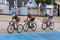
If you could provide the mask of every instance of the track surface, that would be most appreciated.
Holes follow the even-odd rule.
[[[26,33],[14,34],[0,34],[0,40],[60,40],[60,32],[32,32],[30,33]]]

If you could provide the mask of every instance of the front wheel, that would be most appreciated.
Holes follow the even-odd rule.
[[[38,24],[34,23],[30,26],[32,26],[31,30],[34,31],[37,29],[37,25]]]
[[[14,28],[13,25],[10,24],[7,28],[7,32],[10,34],[14,32]]]
[[[49,28],[51,30],[53,30],[54,26],[54,24],[55,23],[51,22]]]
[[[17,28],[17,32],[20,33],[23,31],[23,27],[20,23]]]
[[[45,30],[47,28],[47,24],[44,22],[42,25],[42,29]]]

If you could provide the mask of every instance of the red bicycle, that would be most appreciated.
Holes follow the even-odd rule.
[[[43,19],[42,28],[44,31],[48,26],[50,30],[53,30],[54,26],[54,22],[52,22],[48,19],[49,20]]]

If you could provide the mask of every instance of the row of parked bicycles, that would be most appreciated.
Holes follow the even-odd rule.
[[[27,29],[32,29],[30,30],[35,31],[37,28],[37,24],[33,22],[31,23],[27,22],[29,21],[23,21],[25,22],[24,25],[20,24],[16,25],[18,24],[13,23],[13,21],[11,21],[10,20],[9,25],[7,28],[7,32],[10,34],[14,32],[15,29],[18,33],[20,33],[24,30],[26,32],[29,30]],[[42,22],[41,27],[44,31],[48,26],[50,30],[53,30],[54,26],[54,22],[51,22],[48,20],[43,19],[43,24]]]

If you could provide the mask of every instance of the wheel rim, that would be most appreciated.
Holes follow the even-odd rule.
[[[34,31],[37,29],[37,25],[35,24],[31,25],[35,27],[31,28],[33,32]]]
[[[24,27],[20,24],[19,23],[17,30],[18,28],[17,32],[19,33],[22,32],[23,28]]]
[[[7,33],[12,33],[14,31],[14,27],[11,25],[9,25],[7,31],[9,32]]]
[[[50,25],[50,29],[53,29],[54,27],[54,23],[51,23]]]
[[[28,25],[26,24],[24,24],[24,31],[27,31],[28,29]]]
[[[44,28],[46,28],[46,24],[44,22],[42,26]]]

